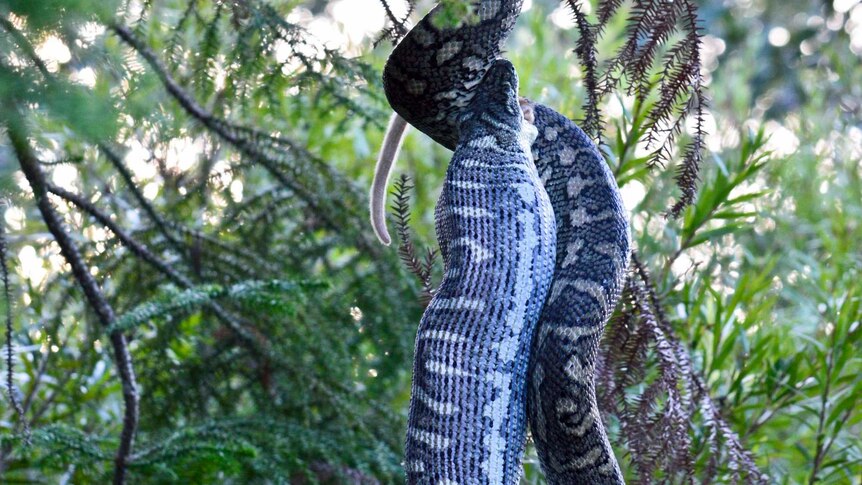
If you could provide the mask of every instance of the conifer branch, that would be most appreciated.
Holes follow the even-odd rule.
[[[598,83],[597,50],[597,28],[590,23],[576,0],[566,0],[573,13],[580,36],[577,42],[575,51],[579,58],[585,70],[584,77],[584,82],[587,92],[587,99],[584,104],[584,108],[586,115],[583,122],[584,131],[595,140],[602,141],[601,114],[599,108],[600,95]]]
[[[417,252],[411,236],[410,221],[410,210],[409,206],[410,192],[413,188],[407,175],[401,174],[393,189],[395,199],[391,208],[396,221],[396,231],[400,241],[398,251],[399,257],[408,270],[418,278],[422,286],[422,293],[419,298],[424,307],[431,301],[436,290],[432,280],[433,267],[439,253],[437,249],[428,249],[423,259],[417,256]]]
[[[90,215],[105,227],[115,234],[122,244],[129,249],[131,253],[152,266],[176,284],[186,289],[192,289],[195,285],[191,280],[154,255],[146,246],[136,240],[119,226],[109,217],[88,201],[78,195],[46,182],[46,190],[72,203]],[[256,354],[266,354],[265,350],[260,346],[266,343],[259,333],[248,330],[249,325],[244,323],[238,318],[230,313],[217,302],[211,301],[206,304],[219,319],[227,325],[240,339],[247,346]]]
[[[114,311],[91,274],[79,250],[73,241],[64,223],[49,200],[46,181],[38,160],[30,147],[29,142],[22,126],[23,120],[17,119],[6,122],[7,133],[24,174],[30,185],[44,221],[60,248],[63,256],[72,269],[72,273],[83,291],[87,300],[103,327],[108,328],[113,325],[116,319]],[[121,381],[124,406],[124,415],[119,446],[114,459],[115,465],[113,483],[117,485],[125,483],[132,448],[139,417],[139,398],[134,370],[125,335],[119,332],[112,332],[110,336],[118,375]]]
[[[120,175],[136,201],[156,226],[160,233],[169,243],[173,247],[181,253],[183,253],[184,247],[177,238],[173,235],[169,229],[169,224],[155,209],[143,194],[133,179],[131,172],[125,165],[121,157],[111,148],[104,144],[99,144],[98,147],[100,151],[114,167]]]
[[[167,91],[187,113],[246,156],[259,163],[280,183],[294,192],[306,203],[327,228],[338,234],[345,232],[346,228],[341,226],[332,218],[331,213],[351,214],[355,211],[347,206],[339,199],[331,201],[340,206],[332,211],[322,207],[324,202],[319,196],[325,192],[323,188],[316,190],[305,186],[294,177],[286,174],[277,161],[270,155],[272,148],[280,148],[286,141],[289,147],[294,144],[284,138],[268,136],[253,129],[237,126],[217,117],[200,106],[194,98],[182,88],[152,50],[137,38],[129,28],[118,24],[109,26],[121,39],[138,53],[156,73]],[[342,190],[351,187],[350,183],[337,176],[328,165],[319,160],[313,159],[314,168],[322,172],[323,177],[338,184]],[[365,230],[355,234],[355,241],[361,249],[372,255],[379,255],[379,249],[371,241]],[[301,172],[299,167],[287,167],[295,174]]]
[[[671,352],[683,379],[675,381],[683,383],[685,411],[687,415],[699,410],[710,433],[710,447],[714,456],[718,454],[719,445],[718,440],[723,439],[729,458],[728,465],[736,481],[741,481],[743,472],[750,482],[766,484],[768,478],[758,469],[750,452],[743,446],[738,434],[730,426],[720,413],[719,408],[714,402],[704,379],[696,370],[687,351],[676,335],[664,311],[662,302],[646,268],[640,261],[637,254],[632,254],[632,267],[640,285],[640,307],[657,329],[658,340]],[[678,427],[691,425],[689,417],[680,415],[676,424]],[[685,464],[691,465],[691,458],[680,457]],[[686,432],[686,443],[691,444]],[[683,439],[679,433],[676,439]]]
[[[407,25],[408,20],[415,8],[415,0],[408,0],[407,5],[407,11],[401,20],[395,16],[387,0],[379,0],[385,10],[386,16],[391,25],[383,30],[374,43],[375,48],[381,42],[387,38],[394,43],[397,43],[400,39],[406,35],[409,29]]]
[[[597,368],[597,376],[602,383],[597,396],[605,411],[616,415],[620,422],[620,432],[631,454],[632,465],[637,471],[639,481],[646,483],[658,480],[673,481],[675,476],[688,483],[694,479],[694,464],[697,457],[690,434],[698,416],[709,435],[705,438],[709,451],[710,463],[702,480],[709,483],[722,462],[738,482],[744,477],[752,483],[765,483],[765,477],[757,468],[751,455],[720,413],[708,390],[703,378],[695,368],[687,350],[678,337],[664,310],[664,303],[658,294],[649,274],[635,253],[630,275],[621,299],[621,309],[609,325]],[[657,367],[658,375],[647,374],[653,366]],[[633,393],[632,389],[642,385],[644,390]]]
[[[687,119],[693,117],[695,122],[691,141],[683,148],[680,162],[676,169],[675,180],[682,193],[678,201],[665,211],[666,217],[676,217],[695,200],[705,137],[704,111],[707,103],[700,72],[702,68],[699,50],[702,35],[697,14],[697,7],[692,0],[635,0],[627,21],[625,42],[599,73],[596,62],[596,45],[608,22],[619,10],[624,2],[617,0],[604,1],[597,10],[598,20],[595,25],[589,21],[575,0],[567,0],[567,5],[574,16],[580,36],[575,47],[583,70],[587,97],[584,107],[585,113],[584,130],[601,141],[601,124],[598,106],[605,97],[616,90],[623,88],[636,98],[635,102],[643,105],[654,92],[658,95],[656,101],[646,114],[645,140],[648,147],[655,147],[648,162],[651,167],[665,167],[671,161],[674,147]],[[681,30],[683,38],[671,44],[672,37]],[[655,66],[660,66],[657,87],[654,74]],[[665,46],[667,50],[661,58],[660,53]]]
[[[610,19],[623,4],[625,0],[605,0],[600,3],[597,10],[598,20],[598,27],[601,31],[605,27]]]
[[[2,280],[5,309],[4,321],[5,325],[5,354],[6,372],[5,386],[11,409],[15,412],[17,420],[15,426],[16,432],[23,429],[25,442],[30,442],[30,426],[25,416],[25,412],[20,402],[18,392],[14,385],[14,361],[12,294],[9,278],[7,258],[8,248],[5,225],[3,221],[6,208],[5,202],[0,201],[0,276]],[[11,451],[11,444],[4,443],[0,452],[0,475],[2,475],[6,466],[7,457]]]
[[[18,46],[33,63],[42,75],[47,78],[50,78],[50,73],[45,63],[38,55],[33,47],[32,43],[28,40],[24,34],[16,28],[12,22],[7,19],[5,16],[0,16],[0,24],[13,38]]]

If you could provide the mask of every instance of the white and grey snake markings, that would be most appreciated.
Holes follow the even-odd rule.
[[[594,144],[572,121],[547,107],[522,99],[521,108],[536,128],[531,155],[511,141],[528,133],[522,114],[513,115],[518,80],[509,62],[497,60],[520,12],[522,0],[483,0],[472,3],[478,21],[451,28],[436,28],[431,21],[439,6],[422,19],[393,50],[383,74],[387,99],[400,117],[448,148],[455,149],[435,215],[446,274],[441,288],[424,313],[417,338],[413,390],[404,461],[409,484],[514,484],[519,482],[526,424],[528,420],[544,474],[551,485],[624,483],[597,409],[594,385],[595,358],[604,326],[619,298],[630,256],[629,226],[616,182]],[[378,234],[386,237],[381,198],[403,125],[396,119],[377,168],[372,196],[372,221]],[[554,220],[546,222],[546,196],[550,201]]]

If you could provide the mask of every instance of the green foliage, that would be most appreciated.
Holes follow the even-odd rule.
[[[479,21],[478,16],[474,15],[473,11],[468,3],[455,0],[442,0],[438,12],[434,16],[432,24],[439,29],[456,28],[463,24],[473,24]]]
[[[102,483],[110,480],[122,428],[121,386],[107,336],[114,329],[127,336],[140,393],[140,420],[128,464],[130,482],[399,483],[414,333],[422,311],[417,296],[434,288],[433,258],[412,247],[433,247],[433,207],[450,154],[421,135],[407,137],[400,165],[415,187],[403,179],[396,200],[402,257],[410,261],[419,279],[400,266],[396,251],[376,246],[367,222],[365,193],[387,110],[378,78],[388,45],[357,59],[314,40],[296,6],[324,16],[323,2],[183,0],[140,2],[0,0],[0,125],[21,119],[47,178],[92,205],[88,209],[59,194],[51,199],[118,318],[107,333],[97,322],[46,229],[4,134],[0,139],[0,191],[9,204],[3,217],[12,305],[13,382],[26,423],[7,405],[0,412],[0,471],[4,481]],[[774,483],[854,483],[862,473],[860,358],[862,201],[862,135],[857,126],[862,69],[849,41],[856,12],[836,12],[832,5],[771,2],[726,2],[701,6],[703,74],[713,102],[705,114],[707,151],[697,199],[676,221],[663,216],[679,197],[674,177],[697,128],[682,126],[663,167],[653,167],[654,147],[647,147],[660,97],[629,95],[662,86],[658,66],[606,65],[622,49],[649,49],[657,63],[669,55],[646,36],[632,37],[633,2],[570,2],[563,17],[579,9],[574,29],[560,29],[547,15],[558,4],[537,0],[520,21],[507,54],[519,69],[523,94],[577,119],[589,119],[591,98],[604,143],[601,147],[628,203],[641,270],[635,272],[603,346],[600,397],[608,428],[628,480],[721,483],[754,481],[749,460]],[[590,86],[578,22],[601,26],[595,37],[596,70],[621,76],[619,86],[599,97]],[[46,65],[34,52],[50,36],[70,50],[70,60]],[[524,483],[543,483],[533,451],[528,448]],[[778,49],[766,40],[772,27],[788,28],[789,43]],[[399,34],[395,24],[382,37]],[[684,39],[683,28],[668,40]]]
[[[246,281],[224,288],[218,285],[208,285],[180,290],[172,286],[164,288],[161,294],[152,301],[141,304],[125,313],[110,327],[104,331],[109,334],[115,331],[125,332],[159,317],[171,317],[200,308],[206,304],[219,299],[234,301],[253,311],[264,311],[275,315],[293,316],[296,312],[297,299],[306,300],[301,291],[311,289],[322,289],[325,285],[306,283],[296,283],[275,280],[271,281]],[[285,298],[291,296],[290,300]]]
[[[41,32],[65,28],[91,20],[96,21],[109,22],[114,16],[120,3],[116,0],[43,0],[36,2],[25,0],[3,0],[0,4],[0,10],[4,15],[10,12],[21,18],[27,19],[29,29],[33,32]]]
[[[38,58],[30,39],[19,31],[14,21],[5,17],[11,14],[21,23],[25,21],[30,35],[36,39],[44,38],[46,34],[59,34],[69,42],[75,39],[73,32],[88,21],[105,20],[112,18],[117,6],[117,2],[108,2],[84,0],[72,2],[59,1],[31,2],[5,0],[0,3],[0,27],[5,34],[0,43],[0,49],[8,52],[17,51],[21,59],[31,59],[36,69],[24,69],[10,65],[11,59],[4,59],[0,64],[0,103],[10,108],[15,107],[19,109],[29,106],[44,110],[45,114],[59,119],[66,126],[74,130],[87,140],[97,140],[117,132],[116,120],[117,114],[113,100],[108,96],[72,83],[64,76],[42,79],[50,71],[48,66]],[[2,116],[15,116],[15,110],[7,109]]]

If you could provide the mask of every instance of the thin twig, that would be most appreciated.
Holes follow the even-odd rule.
[[[832,331],[830,341],[831,347],[826,357],[825,382],[820,398],[820,408],[818,412],[818,422],[816,438],[816,446],[813,466],[808,481],[809,485],[816,483],[828,448],[824,446],[824,428],[826,424],[827,412],[829,405],[829,395],[831,390],[832,378],[834,367],[834,354],[836,335],[839,332]]]
[[[13,345],[13,317],[12,308],[13,302],[8,270],[7,255],[8,248],[6,238],[5,225],[0,222],[0,277],[2,277],[3,291],[3,295],[5,302],[5,317],[6,361],[7,368],[6,379],[6,389],[12,407],[15,411],[18,417],[19,422],[17,424],[24,427],[26,433],[30,433],[24,418],[23,410],[14,388],[13,375],[14,358]],[[5,210],[0,210],[0,220],[2,221]]]
[[[15,412],[17,419],[15,426],[16,432],[23,428],[25,441],[29,442],[30,436],[30,428],[25,416],[14,385],[13,376],[14,358],[13,345],[12,294],[9,279],[7,260],[7,253],[8,249],[6,237],[5,226],[2,222],[6,207],[4,203],[0,201],[0,276],[2,276],[3,294],[5,305],[5,346],[6,354],[5,359],[7,368],[5,385],[7,394],[11,407]],[[1,477],[6,467],[8,457],[12,450],[12,443],[7,441],[3,443],[2,449],[0,449],[0,475]]]
[[[411,235],[410,224],[410,210],[409,206],[410,192],[413,188],[408,175],[401,174],[393,189],[394,201],[391,207],[392,213],[395,218],[396,231],[399,241],[398,254],[404,266],[416,276],[422,286],[422,290],[419,300],[423,307],[427,307],[436,292],[435,286],[432,280],[434,265],[440,250],[428,248],[423,260],[417,255],[417,251]]]
[[[649,273],[637,255],[632,253],[632,264],[635,275],[640,279],[647,293],[645,297],[649,302],[652,310],[655,314],[656,323],[661,327],[665,338],[673,348],[679,365],[687,376],[687,381],[694,387],[688,393],[692,401],[696,401],[700,398],[701,409],[726,441],[728,450],[734,461],[744,466],[749,479],[757,483],[766,483],[766,476],[758,469],[750,452],[743,446],[738,434],[734,432],[720,412],[709,393],[709,389],[704,378],[697,372],[687,351],[677,337],[663,309],[663,303],[657,293]]]
[[[586,132],[591,138],[600,143],[603,137],[599,104],[601,96],[598,84],[597,37],[597,28],[589,21],[578,3],[573,0],[567,0],[568,5],[573,13],[580,36],[576,44],[575,52],[579,57],[585,72],[584,81],[587,93],[587,99],[584,104],[585,115],[583,126]]]
[[[402,19],[398,19],[393,13],[389,4],[386,0],[380,0],[387,17],[392,24],[392,26],[385,29],[382,32],[373,43],[375,47],[385,38],[390,38],[394,43],[399,41],[402,37],[406,35],[408,31],[407,22],[415,7],[415,0],[408,1],[408,7],[407,11]]]
[[[123,162],[121,157],[112,149],[104,144],[98,144],[99,149],[102,153],[120,174],[127,186],[131,191],[135,199],[147,215],[155,224],[157,228],[162,235],[169,243],[172,246],[182,254],[185,248],[175,236],[171,233],[168,222],[160,215],[143,195],[134,181],[130,171]]]

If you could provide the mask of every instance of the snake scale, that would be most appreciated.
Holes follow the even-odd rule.
[[[595,145],[571,120],[549,108],[517,96],[517,77],[511,65],[499,57],[520,12],[523,0],[484,0],[471,2],[472,16],[453,27],[438,27],[435,18],[442,10],[439,5],[421,20],[394,49],[384,70],[384,90],[395,113],[376,170],[371,209],[375,230],[385,244],[389,242],[383,219],[385,185],[407,122],[454,152],[435,214],[437,234],[444,260],[445,280],[424,313],[417,336],[414,376],[405,453],[408,484],[513,484],[519,482],[527,421],[547,480],[551,484],[623,484],[622,475],[609,443],[595,402],[594,371],[599,341],[605,324],[619,298],[630,258],[630,229],[616,182]]]

